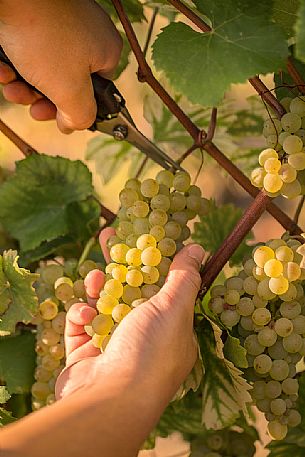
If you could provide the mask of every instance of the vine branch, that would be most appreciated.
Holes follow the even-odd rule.
[[[285,108],[284,108],[276,98],[269,90],[265,85],[260,79],[257,75],[254,77],[249,79],[250,84],[253,86],[256,91],[267,104],[274,110],[278,117],[279,118],[281,118],[286,112]]]
[[[296,224],[298,224],[299,218],[304,205],[305,199],[305,195],[303,195],[300,200],[297,206],[294,217],[293,219]]]
[[[168,0],[168,4],[169,3],[173,6],[181,13],[189,19],[195,25],[201,30],[204,32],[209,32],[212,30],[210,26],[204,22],[201,18],[188,7],[183,3],[179,0]]]
[[[29,156],[33,154],[38,154],[38,152],[30,145],[26,142],[15,132],[6,124],[0,119],[0,131],[18,148],[22,153],[25,157]]]
[[[303,94],[305,94],[305,82],[295,66],[291,57],[288,57],[287,62],[287,70],[289,74],[293,80],[296,84],[299,91]]]

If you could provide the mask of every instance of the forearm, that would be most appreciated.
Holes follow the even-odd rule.
[[[169,400],[169,393],[166,383],[156,384],[156,380],[152,382],[146,378],[141,380],[122,373],[112,373],[101,377],[100,382],[87,388],[82,388],[68,397],[7,427],[0,432],[1,457],[52,457],[62,455],[64,449],[64,457],[96,457],[97,452],[103,457],[135,457],[143,442],[155,425]]]

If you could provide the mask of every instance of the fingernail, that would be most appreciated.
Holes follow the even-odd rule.
[[[201,265],[204,257],[205,252],[203,248],[199,245],[197,244],[193,244],[188,247],[188,253],[189,257],[193,258],[198,264],[198,269]]]

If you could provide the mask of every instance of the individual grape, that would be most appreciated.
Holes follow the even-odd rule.
[[[261,345],[258,341],[257,335],[253,334],[251,335],[250,335],[245,339],[244,346],[246,350],[250,355],[257,356],[263,353],[265,348]]]
[[[296,132],[296,134],[302,141],[304,145],[305,142],[305,132],[304,128],[300,129]],[[303,125],[303,121],[302,119],[302,123]]]
[[[133,230],[135,234],[139,235],[146,234],[148,233],[150,228],[149,225],[149,220],[146,218],[136,218],[133,222]]]
[[[135,190],[129,188],[125,188],[120,192],[119,197],[121,204],[124,208],[128,208],[130,207],[139,199],[138,194]]]
[[[255,168],[251,173],[251,182],[255,187],[262,188],[264,184],[264,177],[266,176],[266,172],[264,168],[258,167],[259,168]]]
[[[277,416],[281,416],[285,413],[287,406],[286,408],[286,403],[283,399],[279,398],[275,398],[277,399],[272,400],[270,404],[270,406],[271,412]]]
[[[255,264],[261,268],[264,268],[265,263],[270,260],[275,258],[275,254],[274,252],[270,247],[266,246],[259,246],[254,252],[253,257]]]
[[[291,427],[296,427],[299,425],[300,425],[302,418],[301,414],[296,410],[291,408],[287,415],[288,419],[288,426]]]
[[[141,258],[142,251],[138,248],[130,248],[126,254],[126,261],[129,266],[131,266],[135,267],[140,266],[142,261]],[[138,247],[138,242],[137,245]]]
[[[298,394],[299,386],[298,380],[297,379],[287,378],[282,382],[282,388],[283,392],[287,395],[294,395]]]
[[[276,342],[277,338],[277,334],[274,329],[267,327],[265,327],[259,331],[257,335],[259,343],[263,346],[268,347],[269,347],[273,346]]]
[[[284,360],[273,360],[271,369],[270,370],[270,374],[271,378],[277,381],[282,381],[288,377],[289,373],[289,367],[288,363]]]
[[[274,420],[274,421],[269,422],[268,427],[268,431],[273,439],[277,440],[281,440],[284,439],[287,434],[288,430],[288,429],[287,425],[283,424],[281,424],[278,420]]]
[[[280,296],[281,300],[287,302],[294,300],[297,296],[297,290],[294,284],[293,283],[289,283],[288,289],[285,293]]]
[[[242,316],[240,320],[240,324],[243,329],[247,331],[253,331],[254,327],[254,324],[251,317],[247,316]]]
[[[181,233],[182,230],[180,224],[174,221],[170,221],[166,223],[164,227],[166,237],[176,240],[180,237]]]
[[[165,236],[158,244],[158,249],[160,253],[160,255],[168,257],[170,257],[174,255],[176,251],[176,244],[174,240],[170,238],[166,237]],[[155,264],[151,266],[154,266],[158,264]],[[157,262],[159,263],[161,259]]]
[[[158,270],[160,274],[160,275],[167,276],[169,270],[172,263],[172,260],[166,257],[162,257],[160,262],[157,266]]]
[[[282,116],[281,121],[282,129],[290,133],[294,133],[301,128],[302,122],[301,118],[299,115],[292,113],[287,113]]]
[[[47,299],[45,300],[39,304],[39,311],[42,318],[42,319],[47,320],[51,320],[55,318],[55,317],[58,313],[58,304],[53,300],[51,299]]]
[[[253,366],[254,366],[255,371],[260,374],[265,374],[269,372],[272,366],[272,361],[270,357],[266,354],[261,354],[256,357],[255,357]]]
[[[175,189],[176,190],[180,192],[187,192],[190,187],[190,185],[191,179],[189,174],[185,172],[181,171],[180,171],[175,174],[173,182],[173,186]]]
[[[282,129],[281,121],[279,119],[275,118],[270,118],[265,120],[263,130],[263,134],[264,136],[268,136],[272,134],[278,134]]]
[[[226,309],[221,313],[220,318],[224,325],[230,328],[238,324],[238,323],[240,319],[240,315],[234,310],[228,309]]]
[[[155,241],[157,242],[164,238],[165,236],[165,230],[163,226],[159,225],[155,225],[151,227],[150,231],[150,235],[154,237]]]
[[[123,296],[122,294],[123,301],[129,305],[135,300],[140,299],[141,297],[141,289],[138,287],[133,287],[129,285],[125,285],[123,288]]]
[[[230,277],[232,278],[228,278],[225,282],[225,286],[227,289],[236,290],[240,292],[243,291],[243,281],[241,278],[237,277]]]
[[[242,316],[248,316],[252,314],[254,310],[254,304],[253,304],[251,299],[247,297],[242,297],[238,303],[237,302],[236,311]],[[226,297],[225,295],[225,299],[227,300]]]
[[[269,287],[270,289],[274,294],[281,295],[288,291],[289,283],[287,279],[281,275],[281,276],[275,278],[271,278],[269,281]]]
[[[239,302],[240,298],[240,295],[238,291],[234,290],[227,290],[227,291],[224,296],[224,299],[227,304],[231,305],[235,305]]]
[[[123,292],[123,286],[120,281],[119,281],[115,279],[111,279],[107,281],[106,280],[104,287],[104,292],[116,298],[120,298],[122,296]]]
[[[127,271],[128,271],[126,266],[125,265],[117,264],[113,264],[114,266],[112,269],[111,273],[112,277],[122,283],[125,282],[126,278]],[[107,271],[107,266],[106,268],[106,273]],[[128,252],[130,252],[129,250]]]
[[[152,235],[148,234],[144,234],[140,236],[137,241],[137,247],[139,250],[143,250],[147,248],[148,247],[156,247],[156,240]]]
[[[60,339],[60,336],[54,329],[50,328],[45,328],[42,332],[40,337],[43,344],[47,345],[48,346],[52,346],[58,343]]]
[[[271,148],[268,148],[264,150],[259,154],[259,163],[263,168],[265,163],[269,158],[273,158],[278,159],[278,154],[275,150]]]
[[[263,184],[266,191],[270,193],[276,193],[281,190],[281,189],[283,186],[283,182],[278,174],[267,173],[265,177],[264,178]]]
[[[214,298],[210,301],[209,306],[212,312],[216,314],[219,314],[223,312],[224,308],[224,301],[222,298],[218,297]],[[239,312],[238,308],[237,311]]]
[[[123,303],[116,306],[115,307],[112,312],[112,317],[115,322],[121,322],[122,320],[131,310],[130,306],[124,303]]]
[[[280,307],[280,312],[283,317],[288,319],[292,319],[296,317],[300,314],[301,314],[301,304],[296,301],[293,301],[289,302],[283,302]]]
[[[282,192],[281,192],[284,197],[290,199],[294,198],[301,194],[302,190],[300,182],[296,179],[294,182],[290,183],[284,184],[282,188]]]
[[[146,202],[139,200],[134,203],[132,208],[133,210],[133,215],[137,218],[144,218],[148,215],[149,211],[149,206]]]
[[[298,315],[298,316],[292,319],[293,329],[294,333],[300,334],[304,334],[305,332],[305,316],[303,315]]]
[[[118,236],[114,235],[110,237],[107,241],[107,246],[109,249],[113,246],[121,242],[120,238]]]
[[[301,139],[298,136],[294,135],[288,135],[283,142],[283,147],[284,151],[288,154],[293,154],[301,152],[303,147],[303,143]]]
[[[253,269],[252,274],[254,278],[261,282],[263,280],[267,278],[266,273],[265,275],[264,269],[257,266],[256,265]]]
[[[253,276],[248,276],[243,282],[243,288],[246,293],[250,295],[254,295],[256,293],[258,285],[258,283]]]
[[[57,315],[51,322],[52,328],[59,334],[64,334],[65,325],[66,321],[66,312],[60,311]]]
[[[126,277],[126,283],[133,287],[139,287],[143,282],[143,277],[142,273],[138,270],[134,269],[127,272]]]
[[[138,238],[138,235],[137,235],[133,233],[131,233],[131,234],[127,236],[125,242],[127,246],[132,248],[136,247],[136,242]]]
[[[171,212],[182,211],[186,206],[186,198],[184,194],[177,192],[175,192],[171,194],[170,199],[170,208]]]
[[[263,400],[265,397],[266,383],[263,381],[255,381],[253,384],[253,388],[251,391],[251,396],[256,400]]]
[[[87,335],[92,337],[94,334],[94,333],[93,329],[91,325],[86,325],[85,324],[84,329]]]
[[[279,171],[279,175],[281,179],[284,183],[291,183],[295,181],[297,177],[297,173],[296,169],[292,167],[289,163],[283,163]]]
[[[116,233],[118,237],[122,240],[126,240],[124,239],[131,233],[133,229],[133,225],[131,222],[125,221],[121,221],[118,226],[116,230]]]
[[[60,361],[56,359],[54,359],[49,353],[41,358],[41,367],[49,371],[53,371],[60,366]]]
[[[264,265],[264,270],[265,274],[271,278],[276,278],[280,276],[283,272],[283,266],[281,262],[279,260],[275,259],[269,259]]]
[[[261,412],[268,413],[270,412],[270,403],[271,403],[270,399],[264,398],[264,399],[256,401],[256,405],[257,407]]]
[[[78,298],[85,299],[86,299],[86,291],[83,279],[77,279],[73,284],[73,288],[74,296]]]
[[[170,207],[170,200],[168,196],[162,194],[158,194],[151,199],[150,205],[153,210],[159,210],[168,211]]]
[[[159,188],[159,184],[153,179],[147,179],[143,181],[141,185],[141,192],[144,197],[151,198],[158,194]]]
[[[142,297],[148,300],[149,299],[158,293],[160,289],[160,287],[155,284],[144,284],[146,285],[142,286],[141,291]]]
[[[292,333],[293,331],[293,325],[292,321],[286,318],[282,317],[277,320],[274,325],[274,329],[277,334],[282,337],[286,337]]]
[[[299,334],[295,333],[292,333],[288,336],[283,338],[283,346],[286,351],[290,353],[297,353],[301,348],[303,343],[302,338]]]
[[[137,299],[132,302],[131,305],[133,308],[137,307],[146,302],[148,300],[145,298],[139,298],[141,299]]]
[[[188,215],[186,211],[177,211],[172,214],[172,219],[177,222],[182,226],[185,226],[189,218],[188,219]]]
[[[281,162],[276,158],[270,158],[266,160],[264,164],[264,168],[267,173],[277,174],[279,171],[281,167]]]
[[[152,266],[143,266],[141,269],[143,279],[144,283],[148,284],[152,284],[156,283],[159,279],[160,276],[159,271],[156,267]]]
[[[56,359],[60,360],[64,358],[65,356],[65,348],[63,344],[60,343],[50,347],[50,354]]]
[[[284,272],[284,276],[288,279],[289,282],[291,282],[295,281],[299,279],[301,275],[301,269],[297,262],[288,262],[285,266]]]
[[[136,178],[132,178],[128,180],[127,180],[125,184],[125,188],[134,190],[135,191],[138,193],[140,193],[140,186],[141,188],[140,181]]]
[[[69,300],[73,297],[74,293],[73,288],[73,283],[71,279],[67,277],[62,277],[58,279],[57,279],[54,286],[56,298],[64,302]]]
[[[99,335],[107,335],[113,326],[113,322],[111,317],[108,315],[100,314],[96,316],[95,316],[91,324],[94,331],[96,333]]]
[[[157,266],[160,262],[162,257],[161,253],[159,249],[154,247],[149,247],[145,249],[144,249],[141,254],[141,260],[144,265],[153,266]],[[159,247],[159,244],[164,240],[161,240],[158,245]]]
[[[162,184],[169,188],[170,188],[173,186],[174,174],[167,170],[162,170],[157,174],[156,179],[156,181],[159,185]]]
[[[51,265],[46,265],[41,271],[41,281],[45,283],[52,286],[56,281],[56,280],[64,275],[64,269],[62,265],[54,264],[49,264]]]
[[[91,339],[93,346],[99,349],[102,347],[103,342],[106,337],[106,335],[100,335],[95,333],[94,335],[93,333],[92,340]]]
[[[95,262],[91,260],[85,260],[79,267],[78,271],[79,273],[82,278],[85,278],[89,272],[97,268],[96,262]]]
[[[111,314],[114,307],[119,303],[117,299],[113,296],[106,293],[105,293],[100,296],[100,297],[97,302],[96,307],[100,313],[105,314]]]
[[[163,226],[165,225],[168,219],[167,213],[165,211],[156,209],[150,212],[148,220],[149,220],[149,224],[152,226],[158,225]]]
[[[268,352],[272,359],[284,359],[286,358],[288,354],[283,347],[282,340],[277,340],[277,342],[272,346],[268,348]]]
[[[305,169],[305,153],[303,152],[297,152],[299,153],[294,153],[288,156],[288,164],[296,170],[300,171]]]
[[[273,134],[266,137],[266,146],[270,148],[273,148],[277,150],[281,149],[279,144],[278,141],[278,136],[277,134]]]
[[[118,211],[124,210],[126,214],[126,216],[125,220],[130,223],[132,223],[136,218],[136,217],[133,210],[134,210],[134,205],[127,208],[122,208]],[[118,213],[118,216],[117,216],[120,221],[122,221],[122,219]],[[133,232],[129,231],[127,234],[127,235]],[[128,226],[129,228],[131,227],[129,226]],[[136,201],[135,204],[137,203]]]
[[[282,386],[280,382],[278,381],[272,380],[268,382],[267,383],[265,389],[265,395],[270,399],[274,399],[280,396],[282,391]]]
[[[31,390],[33,397],[38,399],[39,400],[45,400],[51,392],[48,384],[44,382],[35,382],[32,386]]]
[[[291,112],[300,116],[300,117],[304,117],[305,115],[305,105],[304,96],[298,96],[291,100],[289,108]]]
[[[265,308],[256,308],[252,315],[252,319],[255,324],[260,326],[265,325],[266,325],[270,322],[271,318],[271,314],[269,310]]]
[[[129,249],[129,248],[126,244],[122,243],[119,243],[111,247],[110,252],[110,256],[113,261],[118,263],[122,264],[126,263],[126,255]]]
[[[264,300],[256,294],[252,297],[252,302],[255,307],[257,308],[266,307],[268,303],[268,301],[266,300]]]
[[[278,143],[282,146],[285,139],[286,138],[291,135],[289,133],[289,132],[282,131],[278,136]]]
[[[192,195],[188,197],[187,197],[186,201],[187,207],[189,210],[196,212],[194,213],[198,213],[199,210],[201,205],[201,198],[200,196],[196,196]]]

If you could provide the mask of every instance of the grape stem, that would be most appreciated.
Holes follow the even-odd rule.
[[[78,263],[77,267],[77,271],[82,263],[86,260],[90,252],[90,251],[96,242],[97,237],[95,235],[91,237],[86,244],[80,257]]]
[[[189,133],[193,139],[195,144],[202,148],[242,186],[252,197],[256,197],[260,191],[253,186],[248,178],[224,155],[212,141],[208,141],[202,146],[198,143],[198,139],[201,135],[201,131],[191,120],[164,88],[154,76],[143,54],[133,28],[124,9],[120,0],[111,0],[114,6],[124,29],[132,50],[138,63],[141,74],[143,78],[140,82],[146,82],[154,91],[172,113]],[[302,230],[278,207],[273,203],[269,201],[267,208],[268,212],[287,230],[293,234],[301,234]],[[268,103],[272,103],[272,107],[277,106],[282,114],[286,111],[284,109],[257,76],[253,80],[254,84],[265,98]],[[197,148],[193,147],[192,151]]]
[[[303,195],[300,200],[297,206],[294,217],[293,219],[296,224],[298,224],[299,218],[304,205],[305,199],[305,195]]]
[[[151,39],[157,16],[159,11],[159,9],[158,7],[154,8],[154,9],[152,17],[150,21],[148,30],[145,42],[143,49],[143,55],[145,59]],[[142,76],[140,68],[139,67],[137,74],[139,81],[142,79]]]
[[[285,109],[260,79],[257,75],[254,77],[249,79],[250,84],[253,86],[256,91],[265,102],[274,110],[277,115],[279,119],[286,113]]]
[[[6,124],[0,119],[0,131],[18,148],[22,153],[25,157],[27,157],[33,154],[37,154],[38,152],[30,145],[26,142],[15,132]]]
[[[195,25],[202,31],[205,32],[210,32],[212,29],[209,25],[204,22],[201,18],[188,7],[185,4],[178,0],[168,0],[168,4],[169,3],[173,6],[181,13],[185,16]]]
[[[287,62],[287,70],[289,74],[293,80],[296,84],[299,91],[303,94],[305,94],[305,82],[300,74],[296,68],[291,57],[288,57]]]

